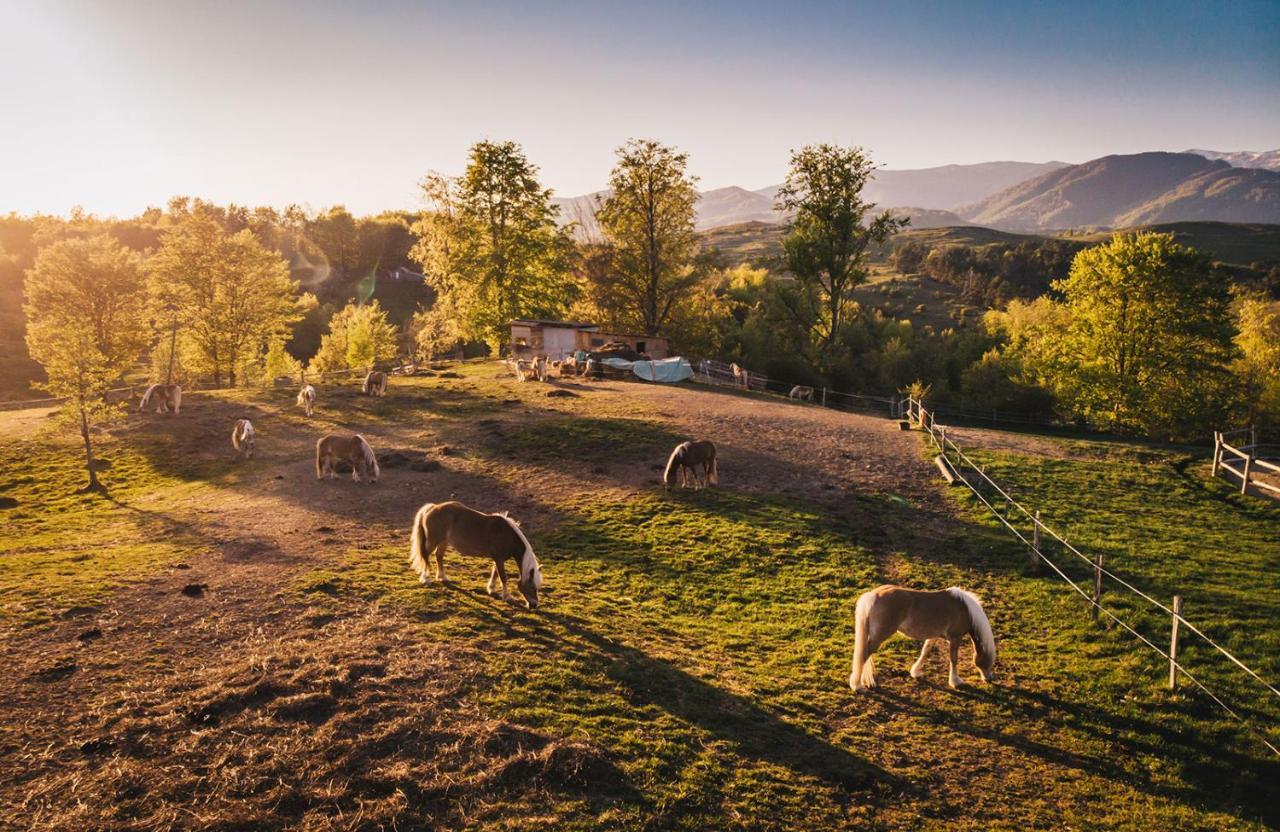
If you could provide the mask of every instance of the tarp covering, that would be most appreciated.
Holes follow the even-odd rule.
[[[644,380],[666,383],[673,383],[691,379],[693,375],[693,370],[689,362],[684,357],[674,357],[657,361],[637,361],[633,362],[614,358],[603,359],[601,363],[619,370],[625,370],[630,369],[635,375]]]

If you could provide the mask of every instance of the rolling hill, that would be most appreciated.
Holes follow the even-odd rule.
[[[1234,167],[1223,160],[1211,160],[1199,155],[1157,152],[1128,155],[1113,155],[1056,170],[1011,187],[956,212],[971,223],[1016,231],[1042,231],[1076,228],[1123,227],[1173,222],[1207,220],[1246,223],[1280,223],[1280,173],[1263,169]]]

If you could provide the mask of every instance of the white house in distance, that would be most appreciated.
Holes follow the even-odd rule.
[[[600,332],[599,326],[587,323],[530,319],[517,319],[510,322],[512,353],[518,357],[530,357],[544,354],[556,361],[578,350],[589,351],[598,349],[608,343],[624,343],[637,352],[658,360],[668,357],[669,348],[667,339],[659,336],[631,335]]]

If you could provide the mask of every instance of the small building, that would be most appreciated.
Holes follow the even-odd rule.
[[[518,357],[530,357],[544,354],[556,361],[579,350],[588,352],[599,349],[608,343],[625,343],[637,353],[645,354],[656,360],[667,358],[669,353],[668,339],[658,336],[634,335],[601,332],[598,325],[587,323],[531,319],[518,319],[511,322],[511,335],[512,353]]]

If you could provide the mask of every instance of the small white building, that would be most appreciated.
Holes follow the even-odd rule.
[[[667,358],[669,349],[666,337],[602,333],[598,325],[587,323],[530,319],[517,319],[510,322],[512,354],[518,357],[529,357],[546,354],[553,360],[558,360],[579,350],[590,352],[608,343],[625,343],[638,353],[645,354],[656,360]]]

